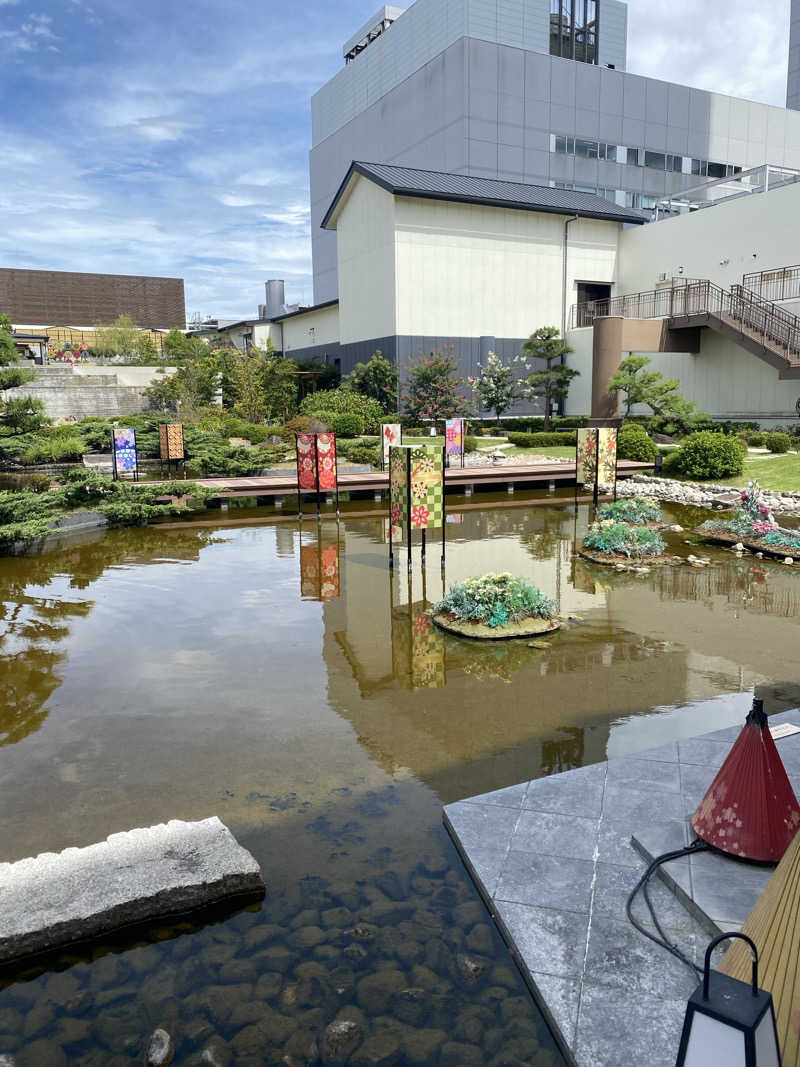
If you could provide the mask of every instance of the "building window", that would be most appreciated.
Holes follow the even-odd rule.
[[[703,160],[639,148],[629,147],[567,136],[550,134],[550,151],[555,153],[643,167],[664,172],[698,176],[714,179],[736,176],[742,172],[742,166]]]
[[[600,0],[550,0],[550,53],[556,56],[596,65],[598,61],[598,9]]]

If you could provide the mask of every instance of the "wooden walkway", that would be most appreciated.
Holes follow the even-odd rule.
[[[480,487],[486,489],[514,486],[537,487],[553,482],[559,485],[574,485],[576,476],[576,463],[514,465],[458,468],[448,468],[445,473],[445,485],[450,489],[467,491]],[[266,477],[240,477],[197,479],[197,484],[216,492],[213,499],[227,499],[239,497],[276,498],[297,495],[297,480],[295,471],[287,471],[285,475]],[[340,492],[372,494],[389,491],[389,472],[374,471],[362,473],[341,473],[339,479]],[[652,471],[652,464],[620,460],[618,471],[619,478],[625,478],[639,472]]]

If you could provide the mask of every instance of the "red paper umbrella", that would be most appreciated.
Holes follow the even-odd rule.
[[[776,863],[780,861],[800,827],[800,807],[768,727],[768,720],[761,700],[754,700],[752,709],[741,733],[692,819],[692,823],[697,835],[719,850],[749,860]]]

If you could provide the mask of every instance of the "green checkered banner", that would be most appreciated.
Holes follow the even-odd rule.
[[[390,450],[390,513],[393,532],[402,535],[404,529],[419,530],[428,530],[442,527],[444,523],[444,467],[442,449],[438,447],[422,446],[393,446]]]

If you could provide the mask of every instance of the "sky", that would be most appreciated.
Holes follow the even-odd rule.
[[[255,316],[268,278],[286,278],[288,301],[312,302],[307,160],[310,146],[310,96],[342,66],[341,44],[380,6],[373,0],[307,0],[303,7],[293,3],[193,0],[0,0],[0,266],[174,276],[186,279],[187,313],[235,318]],[[629,71],[779,105],[785,103],[789,0],[757,5],[751,0],[629,0]]]

